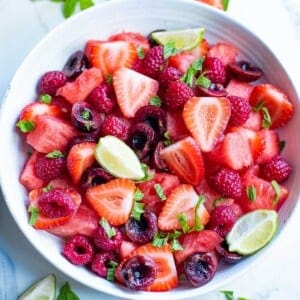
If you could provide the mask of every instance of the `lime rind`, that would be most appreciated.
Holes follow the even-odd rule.
[[[205,28],[195,28],[193,29],[178,30],[168,31],[162,31],[154,32],[151,34],[151,38],[157,42],[159,44],[164,46],[169,43],[174,41],[174,47],[183,51],[188,50],[190,50],[196,47],[201,41],[203,37],[205,30]]]
[[[229,247],[229,251],[238,253],[242,255],[250,255],[256,252],[266,246],[272,239],[277,231],[279,222],[278,215],[276,211],[270,210],[259,209],[246,214],[243,216],[236,222],[231,230],[226,237],[227,242]]]

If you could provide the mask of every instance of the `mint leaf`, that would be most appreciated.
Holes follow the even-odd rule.
[[[162,247],[167,244],[169,236],[168,234],[161,232],[159,232],[155,234],[153,238],[152,244],[153,246],[161,248]]]
[[[170,131],[165,131],[163,137],[164,135],[165,140],[164,141],[165,146],[168,146],[172,144],[173,143],[170,137],[169,132]]]
[[[137,49],[137,55],[139,59],[143,59],[145,57],[144,48],[141,46],[140,45]]]
[[[178,222],[179,222],[184,233],[188,233],[190,230],[190,228],[188,224],[188,219],[186,214],[185,213],[181,213],[177,216]]]
[[[115,278],[115,272],[118,265],[119,264],[112,260],[110,260],[107,265],[108,265],[107,272],[106,280],[107,279],[109,281],[113,282]]]
[[[52,96],[48,94],[41,94],[39,98],[40,102],[47,104],[50,104],[52,100]]]
[[[212,205],[214,208],[218,206],[218,204],[219,204],[225,201],[226,199],[227,198],[221,196],[219,197],[214,199],[213,203],[212,204]]]
[[[150,98],[149,103],[152,105],[159,107],[161,107],[162,103],[162,99],[158,96],[152,96],[154,97]]]
[[[78,5],[78,1],[80,0],[65,0],[63,7],[63,14],[65,18],[69,18],[71,16],[75,13],[76,7]]]
[[[137,183],[141,183],[143,182],[150,181],[152,178],[153,180],[154,174],[152,173],[150,173],[147,165],[143,163],[141,163],[141,167],[145,175],[143,176],[145,177],[140,180],[135,182]]]
[[[173,239],[170,244],[171,246],[171,250],[174,251],[180,251],[184,250],[183,246],[182,246],[178,240],[179,239]]]
[[[195,223],[194,230],[199,231],[203,229],[203,225],[201,223],[200,216],[199,218],[198,212],[200,207],[205,201],[205,197],[203,196],[199,196],[197,203],[195,207]]]
[[[276,205],[280,199],[281,195],[281,190],[280,186],[277,182],[276,180],[272,180],[271,183],[271,185],[275,192],[275,197],[273,201],[273,205]]]
[[[256,106],[251,109],[255,112],[259,112],[264,106],[264,102],[263,101],[259,101],[261,102],[258,102]]]
[[[100,221],[99,222],[100,225],[102,226],[106,233],[109,238],[110,239],[116,235],[116,232],[114,228],[112,227],[111,226],[106,219],[102,217]]]
[[[224,11],[227,11],[229,4],[230,0],[223,0],[223,5]]]
[[[113,80],[113,75],[109,74],[107,74],[106,77],[105,82],[108,84],[112,84]]]
[[[257,196],[256,189],[254,186],[247,186],[246,189],[246,193],[248,198],[251,202],[255,201]]]
[[[233,291],[229,291],[223,290],[225,291],[221,291],[222,295],[223,293],[226,299],[227,300],[234,300],[234,292]]]
[[[262,127],[266,129],[269,129],[272,124],[272,122],[271,117],[267,108],[263,106],[261,110],[263,114]]]
[[[190,65],[187,71],[183,76],[181,79],[181,80],[189,86],[191,87],[194,85],[195,77],[198,72],[202,70],[203,60],[204,60],[203,58],[199,58]]]
[[[52,159],[59,158],[63,158],[65,156],[62,152],[58,150],[55,150],[51,152],[46,155],[47,158],[54,158]]]
[[[135,201],[139,201],[143,199],[144,195],[139,188],[136,188],[133,198]]]
[[[45,193],[51,191],[53,188],[53,186],[49,184],[50,185],[48,185],[41,190]]]
[[[164,193],[164,191],[161,185],[159,184],[154,184],[153,188],[154,188],[157,195],[162,201],[165,201],[167,199]]]
[[[134,203],[133,208],[131,213],[131,217],[136,220],[138,221],[141,219],[141,215],[145,212],[144,205],[144,203],[139,201],[143,199],[144,195],[140,190],[141,189],[137,188],[134,194]]]
[[[169,43],[168,41],[164,47],[163,52],[164,59],[166,59],[179,53],[181,50],[175,47],[175,42],[173,41],[169,41]]]
[[[72,291],[70,286],[68,282],[66,282],[60,289],[59,294],[57,298],[57,300],[80,300],[80,298]]]
[[[31,225],[35,225],[38,217],[39,216],[39,212],[38,208],[31,206],[28,207],[28,212],[30,213],[29,224]]]
[[[83,10],[84,10],[93,6],[94,6],[94,2],[91,0],[79,0],[80,5],[80,9]]]
[[[210,78],[209,80],[204,74],[201,74],[196,81],[196,85],[198,85],[205,88],[209,88],[209,87],[211,84]]]
[[[35,125],[33,121],[25,120],[21,120],[15,125],[19,128],[21,132],[26,133],[33,131],[35,127]]]

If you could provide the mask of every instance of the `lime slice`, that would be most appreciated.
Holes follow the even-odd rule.
[[[152,39],[156,41],[158,43],[164,46],[168,43],[170,42],[174,42],[174,47],[183,50],[189,50],[194,48],[199,44],[202,39],[205,29],[203,28],[195,28],[193,29],[178,30],[170,31],[165,31],[153,32],[151,35]]]
[[[257,251],[266,245],[272,238],[275,234],[277,230],[278,226],[278,215],[276,211],[272,210],[268,210],[260,209],[261,210],[256,210],[246,214],[239,219],[228,234],[226,238],[227,242],[229,246],[229,251],[238,253],[244,255],[249,255]]]
[[[51,274],[46,277],[38,281],[29,287],[23,294],[18,297],[18,300],[53,300],[55,299],[56,291],[56,278],[54,274]]]
[[[121,140],[113,136],[106,136],[101,138],[100,138],[95,150],[95,157],[99,164],[111,174],[119,178],[126,178],[136,180],[142,179],[145,175],[140,162],[138,158],[132,149],[126,144]]]

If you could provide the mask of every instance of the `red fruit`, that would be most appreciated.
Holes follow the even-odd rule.
[[[149,181],[142,183],[138,184],[137,186],[141,191],[144,195],[142,200],[145,205],[146,210],[153,211],[157,216],[164,205],[164,201],[161,200],[156,191],[154,187],[155,185],[159,184],[167,198],[171,191],[180,184],[178,177],[176,176],[165,173],[155,173],[154,178]]]
[[[231,110],[230,103],[228,99],[224,97],[194,97],[185,104],[183,111],[183,118],[186,126],[192,135],[199,145],[203,152],[208,152],[212,150],[222,135],[228,123],[231,114]]]
[[[114,179],[107,183],[92,187],[87,190],[86,195],[87,200],[100,217],[104,217],[110,224],[116,226],[125,224],[129,218],[133,205],[133,198],[135,191],[135,185],[131,180],[127,179]]]
[[[72,104],[62,97],[60,96],[53,96],[51,101],[51,105],[52,104],[58,107],[59,107],[63,117],[67,119],[69,119],[71,114]]]
[[[108,115],[104,120],[101,126],[101,134],[102,136],[111,135],[115,136],[124,141],[126,141],[128,136],[129,128],[129,124],[123,119],[114,115]]]
[[[205,74],[205,76],[210,79],[213,83],[225,84],[226,80],[226,73],[225,68],[221,60],[217,58],[213,57],[208,57],[204,60],[203,67]]]
[[[146,75],[155,79],[158,77],[160,70],[162,70],[165,64],[165,62],[163,52],[163,46],[155,46],[148,51],[142,61],[141,69],[142,73]]]
[[[226,43],[218,43],[209,49],[207,56],[210,57],[218,58],[223,64],[225,66],[230,63],[234,62],[236,57],[238,53],[238,51],[236,47],[230,44]]]
[[[38,92],[40,95],[44,94],[48,94],[52,96],[56,95],[57,90],[65,84],[67,79],[65,74],[63,72],[59,71],[49,71],[44,74],[41,78],[38,84]]]
[[[203,161],[202,154],[198,145],[194,139],[190,137],[187,137],[161,150],[161,157],[166,164],[169,170],[176,175],[183,181],[189,183],[193,185],[198,185],[204,177],[204,166]]]
[[[225,3],[221,0],[195,0],[203,3],[205,3],[212,6],[222,10],[224,10],[224,4],[222,3]]]
[[[169,65],[179,70],[183,73],[187,72],[187,71],[191,64],[195,61],[195,57],[193,54],[187,53],[180,53],[176,55],[169,57]]]
[[[181,225],[178,220],[178,216],[181,214],[185,214],[187,218],[187,223],[190,228],[196,225],[195,214],[196,205],[199,199],[199,197],[192,186],[187,184],[181,184],[171,191],[167,199],[158,218],[158,226],[160,230],[165,231],[169,231],[177,229],[182,229]],[[205,225],[209,220],[209,214],[205,208],[203,204],[201,204],[197,212],[197,216],[201,225]]]
[[[95,161],[94,150],[95,152],[96,143],[92,142],[83,142],[81,143],[75,144],[70,150],[67,156],[67,168],[72,180],[76,185],[80,183],[81,178],[83,174],[86,169],[92,166]]]
[[[139,246],[139,245],[130,241],[122,240],[122,241],[121,245],[119,249],[119,253],[121,260],[124,260],[132,254]]]
[[[94,45],[98,45],[105,42],[106,41],[98,40],[88,40],[85,45],[85,47],[84,52],[87,57],[89,61],[90,63],[91,61],[91,51],[94,46]]]
[[[249,101],[250,96],[254,87],[252,84],[246,82],[242,82],[235,79],[231,79],[228,84],[226,88],[228,95],[230,95],[240,97],[246,100],[247,101]]]
[[[118,104],[124,116],[128,118],[132,118],[135,114],[139,108],[148,104],[149,100],[157,93],[158,89],[158,82],[151,78],[134,71],[127,68],[119,68],[115,73],[113,77],[113,83],[115,90]]]
[[[203,230],[201,231],[195,231],[190,233],[184,234],[179,237],[179,243],[183,246],[183,250],[179,251],[175,251],[174,254],[175,260],[177,265],[179,265],[185,261],[187,257],[194,254],[198,252],[208,252],[213,251],[216,246],[221,243],[222,239],[217,233],[211,230]]]
[[[246,122],[249,117],[251,111],[251,107],[248,101],[243,98],[236,96],[227,96],[227,99],[229,99],[231,106],[231,112],[230,123],[235,126],[240,126],[242,125]]]
[[[96,247],[101,250],[108,251],[112,251],[117,250],[121,246],[122,240],[122,235],[119,229],[115,227],[112,227],[115,233],[111,238],[107,233],[103,226],[101,224],[97,229],[93,238],[93,241]]]
[[[99,69],[95,68],[91,68],[83,71],[75,80],[71,82],[67,82],[65,85],[58,89],[56,95],[62,96],[72,104],[79,101],[84,101],[91,92],[98,86],[102,83],[103,79],[102,73]]]
[[[135,45],[131,43],[123,41],[114,41],[112,42],[106,42],[95,44],[91,46],[90,59],[92,66],[99,68],[104,76],[105,77],[108,75],[113,75],[115,71],[122,67],[126,67],[130,68],[133,64],[137,58],[137,53]]]
[[[63,120],[56,117],[44,115],[42,116],[37,116],[34,130],[28,133],[26,137],[26,142],[30,145],[37,151],[43,153],[49,153],[55,150],[59,151],[64,152],[70,139],[78,135],[78,132],[67,122]]]
[[[207,40],[206,39],[202,39],[198,46],[190,50],[187,50],[180,53],[181,54],[190,54],[194,56],[194,58],[198,58],[205,57],[207,54],[209,50],[209,45]]]
[[[251,111],[247,120],[242,126],[245,128],[255,131],[259,131],[261,128],[262,121],[262,117],[261,113],[257,112],[255,112]]]
[[[267,108],[271,118],[271,128],[273,129],[284,125],[291,119],[293,112],[293,106],[286,95],[278,88],[276,86],[269,84],[260,84],[255,87],[252,92],[250,96],[250,103],[254,108],[258,105],[262,105]]]
[[[29,191],[35,189],[41,188],[47,184],[47,182],[38,177],[35,170],[35,166],[37,161],[42,155],[42,154],[35,151],[34,151],[28,159],[25,164],[19,178],[20,183]]]
[[[166,113],[167,130],[166,130],[169,134],[171,141],[177,141],[182,139],[186,137],[190,134],[186,126],[182,117],[182,112],[180,111],[172,111]]]
[[[107,277],[108,269],[108,267],[111,261],[117,263],[117,258],[115,253],[114,252],[110,252],[102,251],[95,255],[91,263],[91,270],[99,276],[105,278]]]
[[[291,174],[292,170],[292,168],[286,160],[281,156],[277,155],[265,163],[260,166],[260,173],[263,178],[269,181],[275,180],[279,183],[280,183],[288,179],[288,178]]]
[[[179,70],[175,68],[170,66],[167,66],[161,70],[158,75],[158,79],[159,83],[163,86],[167,86],[171,81],[176,81],[180,79],[183,75],[183,73]]]

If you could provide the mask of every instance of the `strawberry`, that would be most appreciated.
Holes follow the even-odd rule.
[[[127,179],[114,179],[107,183],[92,187],[87,190],[86,195],[87,200],[100,217],[104,217],[110,224],[116,226],[125,224],[129,218],[133,205],[133,199],[135,191],[135,185],[131,180]]]
[[[42,155],[41,153],[34,151],[26,162],[20,175],[19,180],[22,185],[29,191],[31,190],[40,188],[46,185],[47,183],[43,180],[38,177],[35,171],[35,165],[38,160]]]
[[[186,73],[191,64],[195,61],[195,57],[194,55],[189,53],[184,53],[182,52],[174,56],[169,57],[169,65],[179,70],[184,73]]]
[[[166,164],[169,170],[176,175],[183,181],[194,185],[198,185],[204,176],[204,166],[203,161],[202,154],[198,145],[195,140],[191,137],[187,137],[161,150],[160,154],[162,159]]]
[[[38,212],[36,221],[35,222],[33,226],[37,229],[46,230],[62,225],[66,223],[73,217],[80,205],[82,200],[80,194],[74,189],[65,189],[64,192],[68,193],[71,197],[74,202],[76,208],[75,213],[65,216],[55,218],[51,218],[46,216],[42,212]],[[36,209],[39,211],[39,203],[38,205],[40,195],[44,192],[42,188],[38,188],[40,189],[35,189],[30,192],[28,196],[29,198],[29,202],[30,206],[29,209],[31,208]]]
[[[187,50],[180,53],[185,54],[190,54],[194,56],[196,58],[204,57],[208,53],[209,47],[208,41],[206,39],[202,39],[198,46],[190,50]]]
[[[82,204],[79,207],[75,215],[73,216],[64,224],[48,230],[52,234],[65,238],[69,238],[76,235],[83,235],[89,237],[93,237],[98,227],[99,218],[97,214],[91,209],[87,206]]]
[[[151,78],[146,76],[127,68],[119,68],[115,73],[113,77],[113,83],[117,98],[118,104],[124,116],[128,118],[132,118],[135,114],[139,108],[148,104],[149,100],[157,93],[158,89],[158,82]]]
[[[205,3],[212,6],[222,10],[224,10],[224,6],[223,2],[225,1],[219,0],[195,0],[203,3]]]
[[[123,260],[130,256],[134,250],[135,251],[139,246],[139,245],[134,243],[130,241],[124,240],[122,240],[121,247],[120,245],[119,252],[120,258]]]
[[[84,101],[91,92],[95,88],[101,84],[103,80],[102,74],[100,70],[96,68],[91,68],[83,71],[75,80],[71,82],[67,82],[65,85],[58,89],[56,95],[64,97],[68,101],[73,104],[79,101]]]
[[[255,131],[259,131],[261,129],[262,121],[262,117],[261,113],[257,112],[251,111],[249,117],[246,122],[242,125],[242,127]]]
[[[70,139],[79,134],[74,128],[74,127],[67,122],[59,118],[51,116],[43,115],[36,117],[35,126],[34,130],[28,133],[26,137],[26,142],[30,145],[37,151],[43,153],[49,153],[55,150],[59,151],[64,152]]]
[[[184,214],[187,218],[187,225],[191,228],[196,225],[198,220],[204,226],[209,220],[209,214],[202,203],[198,209],[197,214],[197,221],[196,218],[196,214],[195,210],[199,197],[192,186],[188,184],[182,184],[173,189],[169,195],[158,218],[158,226],[160,230],[164,230],[169,231],[177,229],[181,229],[182,227],[178,219],[179,215]]]
[[[274,129],[280,127],[284,125],[291,119],[293,112],[293,106],[289,100],[286,94],[283,93],[280,89],[275,86],[271,84],[260,84],[255,87],[252,92],[250,96],[250,104],[254,107],[262,105],[267,108],[271,118],[271,124],[270,128]]]
[[[167,131],[172,142],[173,141],[177,141],[186,137],[190,134],[186,126],[182,117],[182,112],[180,111],[174,111],[172,112],[168,112],[166,113]]]
[[[223,133],[227,125],[230,118],[231,110],[230,102],[227,98],[223,97],[192,97],[185,105],[183,111],[183,118],[186,126],[192,135],[199,145],[201,150],[204,152],[208,152],[212,150]]]
[[[85,45],[84,52],[87,57],[90,63],[91,59],[91,51],[93,47],[98,45],[106,41],[98,40],[88,40]]]
[[[181,235],[179,239],[180,244],[183,246],[183,250],[179,251],[174,251],[174,255],[177,266],[184,262],[186,258],[195,253],[200,252],[208,252],[213,251],[216,246],[221,243],[222,239],[217,233],[211,230],[204,230],[200,231],[196,231]]]
[[[231,79],[228,84],[226,88],[228,95],[237,96],[243,98],[248,101],[249,101],[250,96],[252,91],[254,87],[253,85],[247,82],[242,82],[238,80],[234,79]]]
[[[99,68],[104,76],[105,77],[108,75],[113,75],[116,70],[122,67],[126,67],[130,68],[137,59],[137,53],[135,45],[131,43],[123,41],[114,41],[112,42],[105,42],[97,44],[92,45],[90,53],[90,59],[92,66]]]
[[[225,66],[229,64],[230,63],[234,62],[236,57],[237,57],[238,52],[235,46],[231,45],[232,44],[224,43],[220,42],[211,47],[207,54],[208,57],[214,57],[220,59]]]
[[[92,142],[83,142],[81,143],[75,144],[70,150],[67,156],[67,168],[73,182],[77,185],[79,184],[82,176],[84,172],[88,167],[92,166],[95,161],[94,150],[95,152],[96,143]]]

